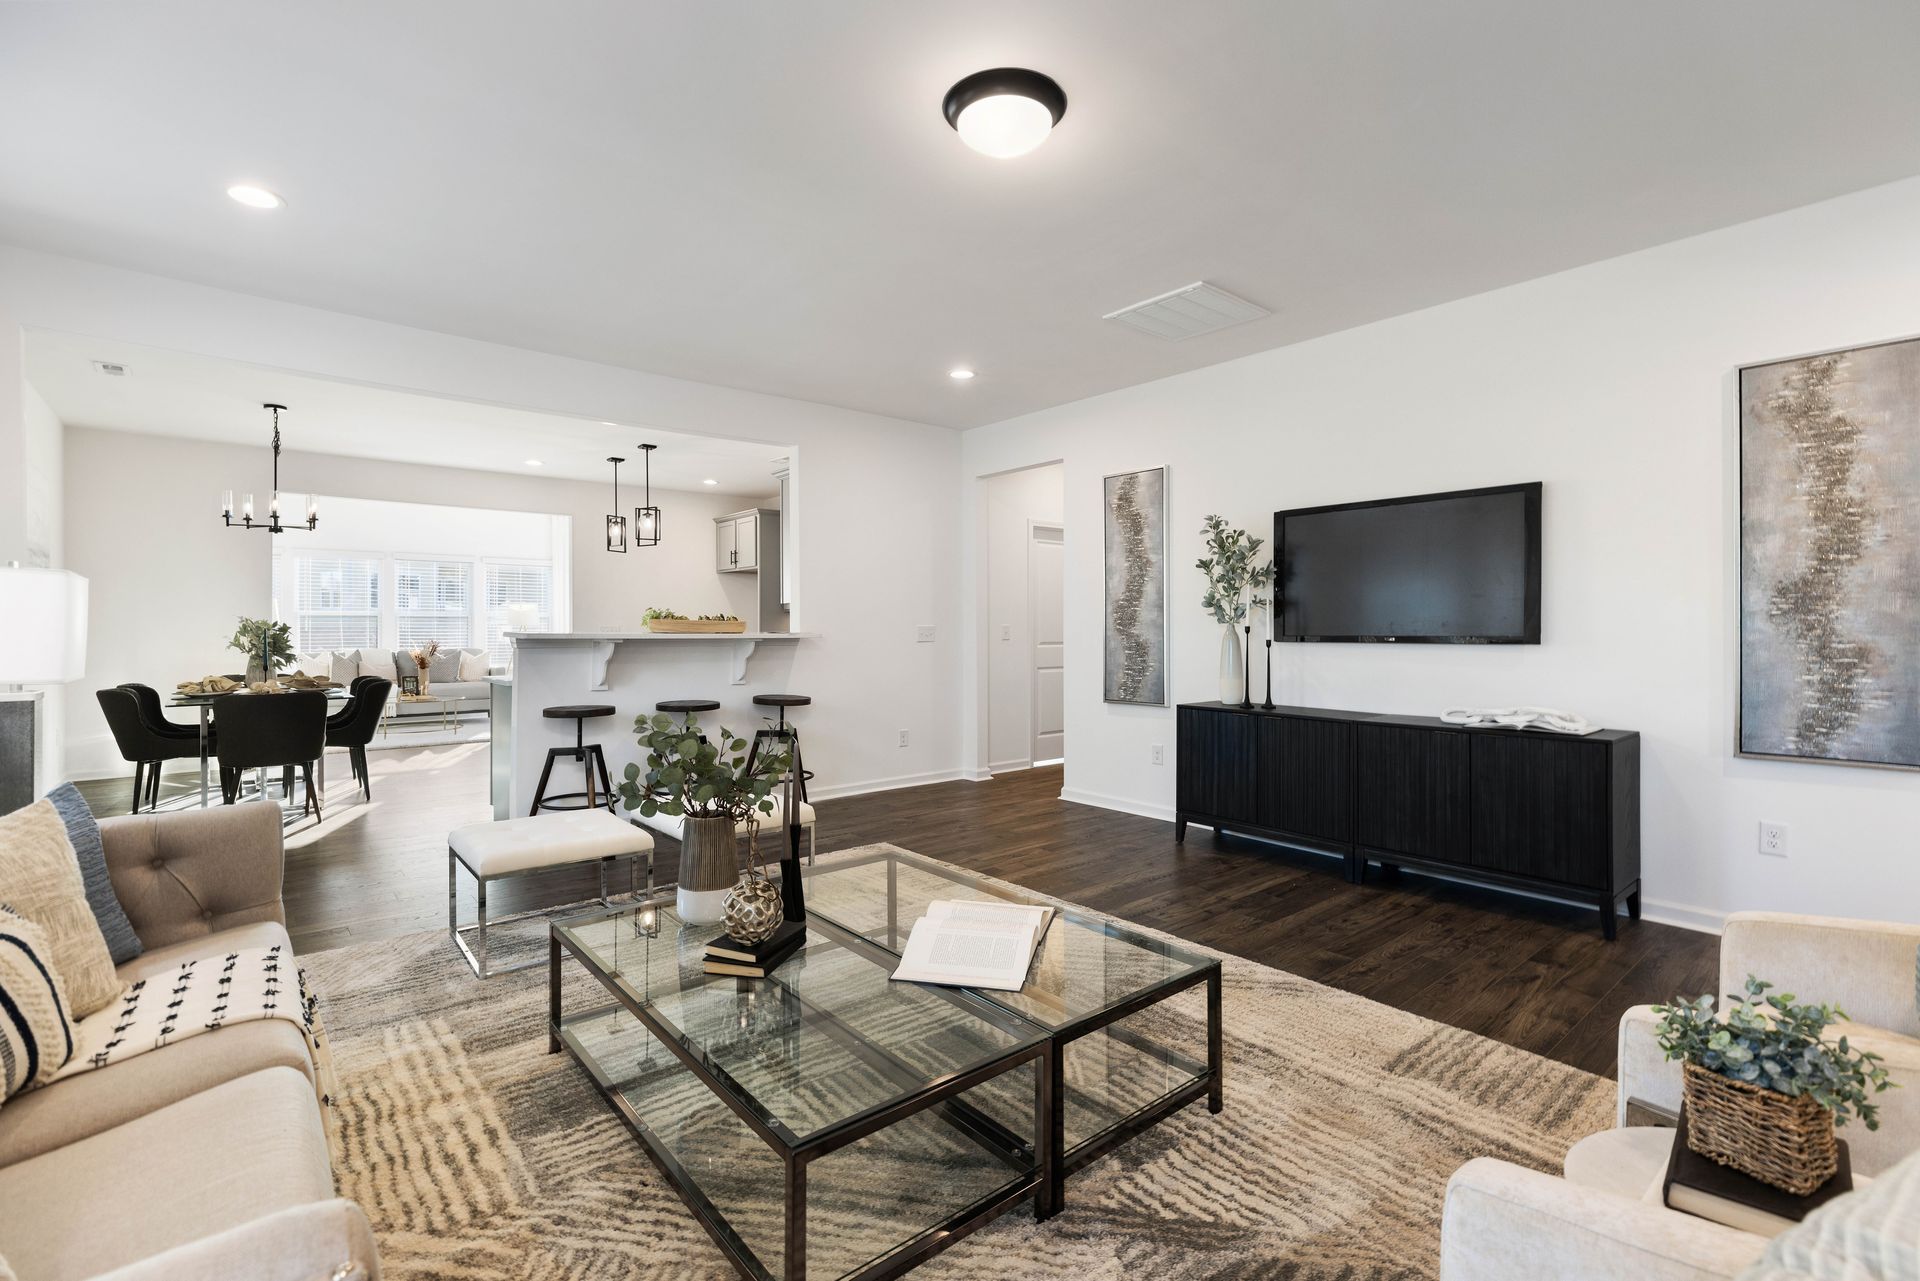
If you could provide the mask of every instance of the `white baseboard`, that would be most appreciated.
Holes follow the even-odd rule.
[[[990,775],[995,775],[1026,770],[1033,768],[1033,763],[1030,759],[1021,758],[998,762],[989,763],[986,772]]]
[[[1726,913],[1682,904],[1646,899],[1643,895],[1642,906],[1643,919],[1659,923],[1717,935],[1723,932]]]
[[[1175,816],[1173,807],[1150,804],[1130,798],[1121,798],[1079,789],[1063,788],[1059,795],[1061,800],[1122,812],[1159,820],[1171,822]]]
[[[810,788],[810,800],[817,801],[959,780],[965,777],[960,770],[943,770],[857,782],[829,787]]]

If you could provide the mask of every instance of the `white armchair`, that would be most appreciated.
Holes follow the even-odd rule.
[[[1878,1096],[1880,1128],[1873,1132],[1854,1122],[1843,1128],[1854,1171],[1873,1176],[1920,1147],[1920,1008],[1916,1008],[1916,959],[1920,952],[1920,926],[1757,912],[1730,915],[1722,936],[1717,997],[1741,991],[1750,973],[1803,1000],[1834,1004],[1846,1010],[1852,1022],[1835,1026],[1853,1046],[1883,1055],[1891,1079],[1902,1087]],[[1629,1103],[1646,1104],[1673,1114],[1680,1107],[1681,1066],[1666,1061],[1656,1039],[1656,1020],[1649,1005],[1629,1008],[1619,1025],[1618,1124],[1627,1125]]]
[[[1569,1164],[1568,1179],[1485,1158],[1470,1161],[1455,1173],[1447,1188],[1442,1231],[1440,1281],[1580,1281],[1631,1277],[1639,1281],[1728,1281],[1761,1256],[1767,1239],[1663,1207],[1658,1192],[1657,1141],[1612,1145],[1618,1150],[1639,1149],[1643,1167],[1615,1183]],[[1854,1172],[1871,1177],[1920,1147],[1920,1010],[1916,1010],[1916,954],[1920,949],[1920,927],[1767,913],[1741,913],[1728,918],[1721,946],[1719,995],[1740,991],[1751,972],[1802,999],[1839,1004],[1854,1020],[1842,1029],[1851,1043],[1883,1055],[1891,1077],[1904,1087],[1879,1096],[1880,1130],[1871,1132],[1854,1123],[1845,1128]],[[1677,1113],[1681,1097],[1681,1071],[1659,1050],[1652,1008],[1641,1005],[1623,1015],[1619,1036],[1618,1124],[1628,1126],[1630,1103]]]

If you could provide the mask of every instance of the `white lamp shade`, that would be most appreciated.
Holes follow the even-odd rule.
[[[88,579],[64,570],[8,567],[0,570],[0,648],[0,682],[28,685],[64,683],[80,679],[84,673],[87,637]]]

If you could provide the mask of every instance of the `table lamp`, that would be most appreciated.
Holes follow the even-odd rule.
[[[80,679],[84,672],[87,629],[88,580],[69,571],[20,567],[16,563],[0,569],[0,617],[8,621],[0,630],[0,813],[7,813],[31,803],[37,796],[35,765],[40,692],[22,690],[23,686],[61,684]]]

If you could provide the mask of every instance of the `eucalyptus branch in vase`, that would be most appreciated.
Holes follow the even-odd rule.
[[[1229,527],[1219,515],[1208,515],[1203,530],[1207,553],[1195,563],[1207,579],[1202,604],[1224,628],[1220,665],[1220,701],[1237,704],[1250,697],[1239,628],[1247,625],[1250,609],[1259,590],[1272,584],[1275,570],[1271,560],[1262,565],[1258,554],[1265,541],[1240,529]]]

